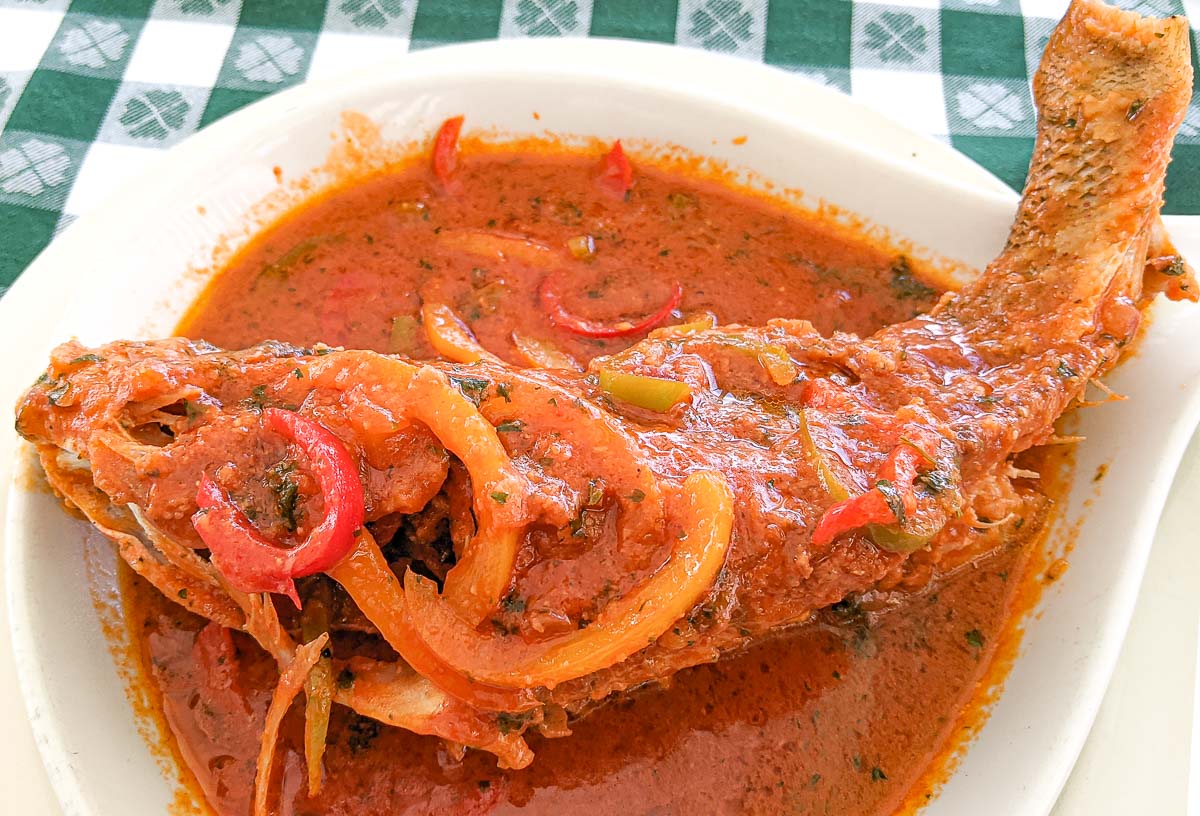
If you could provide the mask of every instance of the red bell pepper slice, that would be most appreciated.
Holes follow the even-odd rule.
[[[661,307],[638,322],[624,321],[612,324],[589,320],[569,312],[562,304],[560,295],[554,287],[551,276],[546,276],[539,287],[540,304],[553,325],[583,336],[599,338],[618,337],[646,332],[667,320],[675,309],[679,307],[683,297],[683,286],[678,282],[673,283],[671,295]]]
[[[287,550],[260,533],[244,513],[207,473],[201,477],[197,498],[200,509],[193,517],[193,525],[210,552],[212,562],[234,587],[244,592],[273,592],[288,595],[299,609],[300,603],[293,579],[325,571],[333,567],[354,548],[356,532],[364,523],[364,494],[355,463],[341,440],[320,424],[295,412],[266,407],[263,417],[266,427],[300,448],[309,460],[309,468],[319,485],[324,500],[325,516],[304,541]]]
[[[632,168],[623,150],[621,143],[618,139],[604,158],[600,175],[597,180],[601,188],[614,196],[622,199],[626,197],[632,185],[633,175]]]
[[[812,542],[818,546],[825,546],[844,533],[872,524],[903,525],[916,508],[916,497],[912,483],[917,476],[919,465],[926,460],[926,456],[910,444],[905,443],[894,448],[880,466],[874,487],[862,494],[845,499],[829,507],[821,517],[813,533]]]
[[[454,175],[457,168],[458,156],[458,141],[464,117],[458,116],[447,119],[440,127],[434,139],[433,154],[433,168],[435,176],[447,192],[457,192],[459,185]]]

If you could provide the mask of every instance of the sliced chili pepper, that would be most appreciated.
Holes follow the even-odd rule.
[[[293,579],[328,570],[353,549],[355,532],[362,527],[364,519],[364,495],[354,461],[341,441],[321,424],[294,412],[267,407],[262,412],[266,427],[298,446],[309,459],[309,466],[320,487],[325,509],[324,519],[313,528],[306,539],[295,547],[285,549],[259,532],[244,513],[208,474],[202,475],[197,498],[200,509],[193,517],[193,525],[211,553],[212,562],[235,588],[245,592],[273,592],[287,595],[300,608]]]
[[[632,186],[633,174],[632,168],[623,150],[621,143],[618,139],[604,158],[601,173],[597,180],[602,189],[618,198],[625,198]]]
[[[435,176],[447,192],[457,192],[459,185],[454,175],[457,168],[458,154],[458,140],[464,119],[463,115],[447,119],[440,127],[435,137],[433,149],[433,168]]]
[[[912,514],[916,506],[916,498],[912,483],[918,473],[918,465],[923,462],[924,453],[910,444],[905,443],[894,448],[880,466],[874,487],[859,495],[844,499],[829,507],[821,517],[813,533],[812,540],[815,545],[824,546],[846,532],[869,525],[904,525],[907,516]]]
[[[666,302],[654,312],[636,323],[626,321],[610,324],[589,320],[571,313],[563,306],[560,296],[554,287],[551,276],[547,276],[542,282],[539,289],[540,304],[554,325],[580,335],[599,338],[618,337],[646,332],[667,320],[683,300],[683,287],[678,281],[673,284],[672,293]]]

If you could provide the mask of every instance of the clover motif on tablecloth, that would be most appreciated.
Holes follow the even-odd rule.
[[[48,188],[56,187],[66,180],[71,161],[61,144],[31,137],[0,153],[0,192],[36,197]]]
[[[753,17],[738,0],[707,0],[704,5],[691,14],[689,34],[700,41],[703,47],[710,50],[726,52],[736,51],[740,44],[748,41],[752,35]]]
[[[109,20],[91,19],[67,30],[58,43],[58,50],[68,64],[94,69],[101,69],[121,59],[130,38],[120,23]]]
[[[350,17],[351,22],[357,27],[371,29],[382,29],[392,20],[401,16],[404,11],[404,0],[344,0],[339,7],[340,11]]]
[[[906,13],[884,12],[865,26],[865,46],[876,54],[880,60],[886,63],[914,63],[918,56],[925,54],[928,48],[926,43],[927,31],[925,27],[918,24],[914,16]]]
[[[207,16],[211,15],[220,7],[227,6],[232,0],[177,0],[180,11],[187,15]]]
[[[0,110],[4,107],[12,93],[12,90],[6,78],[0,76]]]
[[[283,34],[275,35],[264,34],[256,37],[252,40],[241,45],[234,64],[238,71],[246,80],[276,84],[300,71],[305,53],[292,37]]]
[[[518,0],[515,21],[521,32],[528,36],[556,36],[571,33],[578,27],[579,23],[577,3],[572,0]]]
[[[184,125],[191,106],[179,91],[154,89],[133,97],[127,101],[118,120],[131,137],[161,141]]]

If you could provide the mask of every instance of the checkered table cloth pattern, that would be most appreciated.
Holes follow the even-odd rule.
[[[888,4],[851,0],[99,0],[0,0],[0,294],[58,232],[147,162],[152,155],[232,111],[307,78],[327,76],[412,49],[498,37],[627,37],[724,52],[786,68],[837,88],[916,129],[948,141],[1018,189],[1032,148],[1035,121],[1029,82],[1053,27],[1068,0],[908,0]],[[1200,110],[1194,102],[1181,131],[1168,180],[1167,212],[1200,214]],[[1200,0],[1125,0],[1121,4],[1158,17],[1185,12],[1200,23]]]

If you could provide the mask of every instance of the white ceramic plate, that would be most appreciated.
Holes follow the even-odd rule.
[[[54,342],[73,335],[86,342],[169,333],[204,281],[186,269],[205,264],[219,235],[239,232],[252,205],[275,189],[274,166],[291,179],[323,164],[343,110],[360,111],[382,126],[385,137],[405,140],[431,133],[445,116],[467,112],[469,127],[494,127],[513,134],[552,132],[674,143],[806,193],[808,202],[831,202],[943,256],[981,267],[1000,249],[1015,199],[996,185],[979,187],[979,169],[839,96],[761,66],[654,46],[592,41],[563,43],[491,43],[422,53],[336,82],[314,83],[286,92],[224,120],[169,152],[153,171],[76,224],[37,260],[26,276],[44,291],[35,311],[6,312],[25,339],[4,380],[32,382]],[[1087,412],[1082,418],[1077,484],[1060,522],[1078,521],[1085,499],[1096,499],[1082,520],[1071,570],[1045,597],[995,711],[928,814],[1042,814],[1048,812],[1088,732],[1122,641],[1166,490],[1200,411],[1200,320],[1185,307],[1159,303],[1151,331],[1136,358],[1109,380],[1133,399]],[[107,649],[87,588],[78,527],[51,499],[17,478],[10,493],[6,531],[6,577],[14,652],[37,741],[63,809],[70,814],[161,813],[172,800],[174,784],[146,748]],[[1097,487],[1089,478],[1099,464],[1110,463],[1110,475]]]

